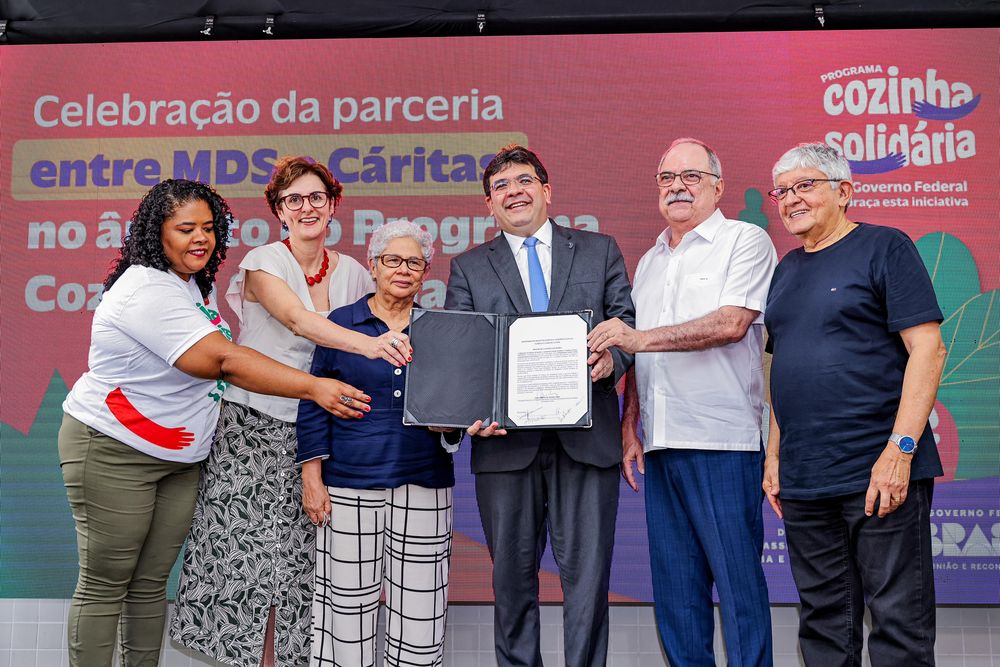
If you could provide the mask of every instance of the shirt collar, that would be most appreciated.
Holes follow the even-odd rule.
[[[553,232],[551,219],[548,219],[532,236],[538,239],[540,243],[552,248],[552,244]],[[516,255],[523,245],[525,237],[517,236],[512,234],[502,233],[510,247],[512,254]]]
[[[353,325],[359,325],[371,320],[378,320],[372,312],[369,305],[369,300],[374,294],[373,292],[367,294],[356,302],[351,307],[351,316]]]
[[[688,234],[694,233],[710,243],[714,240],[725,219],[720,209],[717,208],[710,217],[692,229]],[[669,250],[669,243],[671,236],[671,232],[668,225],[656,239],[656,245],[661,246],[665,250]]]
[[[374,291],[366,295],[351,305],[351,318],[352,322],[355,326],[369,322],[382,322],[372,311],[369,304],[369,299],[374,296]],[[420,304],[414,299],[413,308],[421,308]]]

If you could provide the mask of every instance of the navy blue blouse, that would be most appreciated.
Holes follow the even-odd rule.
[[[362,390],[371,397],[371,411],[358,420],[338,418],[310,400],[300,400],[296,427],[298,443],[296,462],[303,462],[323,456],[322,475],[324,483],[329,486],[361,489],[390,488],[413,484],[429,488],[454,487],[453,457],[442,448],[439,434],[422,427],[402,425],[403,413],[405,372],[382,359],[372,360],[359,355],[317,345],[311,369],[313,375],[340,380]],[[346,328],[371,336],[381,335],[389,330],[386,324],[373,314],[368,304],[370,293],[353,304],[333,310],[328,319]]]

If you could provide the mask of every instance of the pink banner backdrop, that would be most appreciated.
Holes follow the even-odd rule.
[[[950,358],[932,421],[947,471],[936,491],[932,530],[940,603],[1000,603],[1000,334],[998,210],[998,30],[971,30],[595,36],[23,46],[0,49],[0,254],[2,462],[3,594],[10,597],[68,597],[75,579],[74,539],[55,454],[55,436],[65,389],[86,369],[90,322],[104,276],[141,193],[163,178],[194,178],[211,183],[228,198],[239,221],[220,281],[225,286],[247,249],[280,239],[280,229],[261,197],[271,165],[279,154],[307,154],[327,164],[345,185],[345,198],[330,229],[329,246],[361,259],[374,226],[404,216],[429,228],[438,248],[421,301],[425,307],[443,306],[449,259],[497,234],[479,185],[483,167],[499,146],[517,140],[537,150],[550,172],[557,223],[615,235],[631,271],[664,225],[656,209],[655,165],[665,146],[677,136],[697,136],[716,147],[725,169],[723,211],[768,229],[780,256],[796,245],[766,198],[772,164],[783,151],[801,141],[825,140],[845,151],[857,175],[853,219],[900,227],[916,241],[938,290]],[[465,452],[459,454],[453,600],[490,601],[488,565]],[[612,595],[621,602],[651,600],[643,500],[623,487]],[[795,602],[781,524],[767,510],[764,562],[774,602]],[[560,598],[555,566],[547,554],[542,584],[546,601]]]

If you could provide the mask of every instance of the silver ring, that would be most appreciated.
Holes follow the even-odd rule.
[[[341,402],[346,405],[350,405],[351,404],[353,400],[350,396],[343,395],[339,398]]]
[[[390,341],[390,345],[393,349],[398,348],[401,342],[396,338],[392,338]]]

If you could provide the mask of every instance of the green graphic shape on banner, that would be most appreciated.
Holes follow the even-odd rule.
[[[25,435],[6,424],[0,424],[1,455],[3,464],[0,468],[0,487],[2,495],[2,526],[3,538],[0,542],[0,596],[11,598],[70,598],[75,586],[78,562],[74,524],[63,483],[57,447],[57,436],[63,414],[61,403],[69,391],[59,374],[54,374],[29,432]]]
[[[937,397],[950,411],[956,423],[960,442],[960,455],[956,479],[969,479],[1000,475],[1000,295],[1000,289],[975,296],[946,318],[942,325],[942,336],[949,351]]]
[[[940,308],[946,318],[969,300],[978,295],[981,290],[978,269],[970,251],[958,238],[943,232],[935,232],[922,237],[915,243],[924,262],[932,281]]]
[[[753,188],[749,188],[744,191],[745,208],[738,213],[737,219],[753,224],[765,230],[768,228],[768,218],[763,209],[764,203],[764,197],[760,190]]]
[[[1000,299],[998,290],[980,293],[980,282],[977,267],[967,247],[954,236],[938,232],[923,237],[915,243],[933,281],[939,304],[945,318],[941,326],[942,337],[948,352],[937,399],[945,405],[956,423],[960,448],[956,479],[972,479],[1000,475]]]

